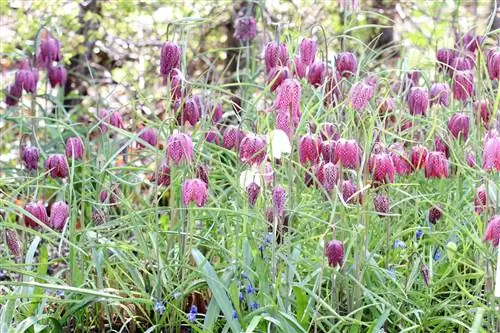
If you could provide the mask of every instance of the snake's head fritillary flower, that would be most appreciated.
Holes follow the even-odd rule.
[[[290,76],[290,72],[288,67],[284,66],[277,66],[273,68],[269,71],[268,78],[268,83],[271,84],[270,91],[274,92],[281,84],[282,82]]]
[[[474,85],[474,76],[472,71],[468,70],[464,70],[462,71],[455,71],[453,75],[453,96],[456,100],[465,102],[468,99],[473,96],[475,92]]]
[[[491,49],[487,54],[486,63],[489,76],[491,80],[496,80],[498,81],[500,77],[500,48],[497,47],[496,49]]]
[[[307,71],[307,64],[303,62],[302,58],[299,56],[295,56],[293,63],[293,73],[296,77],[300,79],[306,77]]]
[[[196,171],[196,177],[202,180],[208,185],[209,183],[209,171],[210,171],[209,167],[205,164],[201,164],[197,166]]]
[[[267,43],[264,50],[264,58],[266,73],[269,73],[271,69],[277,66],[286,66],[288,59],[288,51],[286,45],[283,43],[272,41]]]
[[[333,107],[337,105],[341,101],[342,97],[342,92],[340,88],[341,77],[339,72],[336,70],[329,70],[326,78],[325,91],[323,103],[326,107]]]
[[[433,151],[428,153],[425,165],[425,177],[429,179],[430,178],[447,178],[449,175],[449,162],[446,157],[444,153],[437,151]]]
[[[234,23],[234,33],[233,37],[241,42],[248,42],[253,40],[256,36],[257,31],[255,18],[251,16],[241,16],[236,19]]]
[[[19,258],[20,258],[22,254],[21,243],[19,236],[15,230],[7,229],[5,229],[5,235],[7,247],[8,247],[14,257]]]
[[[266,156],[266,148],[267,144],[265,140],[261,136],[253,134],[247,134],[241,141],[239,153],[241,161],[244,163],[248,163],[251,165],[260,165],[265,160]]]
[[[158,140],[156,129],[148,127],[140,130],[138,136],[141,140],[154,147],[156,147]],[[145,145],[138,141],[137,143],[139,148],[140,147],[142,148],[146,146]]]
[[[468,32],[460,35],[461,34],[456,34],[456,38],[455,47],[458,49],[462,49],[470,52],[474,52],[479,48],[481,44],[484,39],[482,36],[476,35],[471,31]]]
[[[340,139],[340,134],[336,125],[332,123],[326,122],[321,124],[320,129],[320,135],[322,140],[336,140]]]
[[[43,31],[42,36],[36,58],[38,66],[45,68],[50,68],[53,62],[55,62],[62,60],[61,51],[60,41],[50,36],[49,32]]]
[[[335,154],[336,149],[337,141],[333,140],[326,140],[321,142],[320,146],[321,150],[321,155],[323,159],[323,161],[327,162],[331,162],[335,164],[338,162],[338,155]]]
[[[64,66],[60,65],[55,66],[49,67],[48,72],[48,77],[51,87],[54,88],[59,85],[60,87],[64,87],[66,83],[67,79],[67,72]]]
[[[355,111],[362,112],[368,105],[373,96],[374,92],[374,86],[365,82],[359,82],[353,85],[349,93],[349,103]]]
[[[255,204],[261,189],[259,185],[257,183],[253,182],[249,185],[247,186],[248,202],[250,207],[253,207]]]
[[[357,191],[358,193],[358,188],[356,184],[350,180],[344,180],[342,184],[342,196],[343,200],[347,203],[355,204],[359,202],[360,203],[362,203],[362,195],[360,191],[356,196]]]
[[[182,203],[184,207],[188,206],[190,202],[195,202],[198,207],[202,207],[205,205],[208,198],[208,188],[206,183],[202,180],[198,178],[193,179],[187,179],[183,182],[182,187]]]
[[[448,122],[448,128],[451,134],[457,139],[461,136],[462,136],[464,140],[467,140],[469,134],[469,130],[470,122],[469,116],[463,113],[456,113],[451,116],[451,117]]]
[[[19,102],[20,99],[22,95],[22,86],[21,86],[17,84],[11,84],[7,89],[5,99],[5,103],[9,106],[16,106]]]
[[[287,194],[284,188],[278,185],[273,188],[272,193],[272,197],[273,209],[279,217],[283,217],[285,209],[286,200]]]
[[[163,84],[165,85],[169,84],[169,90],[172,101],[176,102],[181,100],[184,94],[183,83],[184,79],[182,74],[179,69],[175,68],[173,68],[169,76],[163,76]]]
[[[457,71],[469,71],[473,69],[475,64],[474,56],[470,55],[460,55],[455,57],[452,63],[451,68],[452,72],[450,73],[453,74]]]
[[[408,95],[408,102],[409,110],[411,115],[421,115],[425,116],[429,105],[429,99],[428,92],[427,88],[423,87],[412,87]]]
[[[246,135],[246,133],[238,128],[234,126],[229,126],[224,130],[223,137],[223,147],[227,149],[232,149],[234,148],[239,149],[241,141],[243,140]]]
[[[170,168],[167,162],[162,162],[158,168],[156,176],[156,183],[160,186],[166,186],[166,187],[170,186],[170,180],[171,182],[170,173]]]
[[[356,57],[353,53],[349,52],[341,52],[336,58],[336,67],[338,72],[339,72],[342,77],[348,78],[356,74],[357,70],[357,61]]]
[[[437,50],[437,67],[439,71],[442,71],[449,72],[454,61],[454,59],[457,55],[457,54],[456,50],[447,48],[442,48]]]
[[[312,166],[318,162],[320,151],[320,142],[316,136],[312,134],[308,134],[303,136],[299,139],[298,148],[299,161],[302,165],[306,165],[309,162]]]
[[[498,247],[500,242],[500,215],[496,215],[489,219],[488,223],[483,240],[486,242],[486,241],[490,241],[492,243],[493,247]]]
[[[378,214],[379,217],[385,217],[386,215],[389,211],[389,202],[390,204],[389,198],[387,195],[378,193],[374,198],[374,206],[375,210]]]
[[[347,140],[340,138],[337,142],[334,159],[340,161],[343,167],[353,169],[357,169],[360,165],[362,153],[361,149],[359,145],[356,140]]]
[[[295,129],[298,123],[297,121],[291,120],[290,114],[289,112],[279,111],[276,115],[275,125],[276,129],[281,131],[285,133],[289,138],[291,138],[295,131]]]
[[[47,225],[49,224],[49,220],[45,206],[41,203],[28,203],[23,209],[32,215],[38,220],[42,223],[43,223]],[[40,226],[37,222],[27,215],[24,215],[24,223],[26,227],[29,227],[34,228]]]
[[[490,130],[486,135],[484,140],[483,153],[483,169],[487,171],[493,170],[500,171],[500,136],[496,130]]]
[[[66,141],[65,151],[68,159],[74,158],[75,160],[79,160],[83,158],[85,149],[82,141],[80,137],[69,137]]]
[[[431,85],[430,92],[430,102],[431,106],[435,104],[438,104],[442,106],[447,107],[449,106],[449,96],[451,92],[449,87],[447,83],[434,83]]]
[[[35,170],[38,168],[38,164],[40,153],[39,149],[36,147],[34,147],[30,146],[32,147],[23,147],[21,153],[23,162],[27,170]]]
[[[394,183],[394,178],[396,171],[392,159],[388,153],[383,152],[381,153],[373,154],[369,160],[369,169],[375,183]]]
[[[429,270],[425,264],[422,264],[421,267],[420,272],[421,270],[422,277],[426,286],[429,286],[430,284],[430,274]]]
[[[309,68],[308,72],[308,76],[307,76],[309,84],[310,84],[314,87],[318,87],[322,85],[325,81],[326,69],[324,62],[318,61],[316,61],[310,65]]]
[[[163,77],[169,76],[174,69],[179,69],[181,62],[181,50],[180,46],[173,42],[167,42],[162,45],[160,60],[160,72]]]
[[[316,41],[310,38],[305,38],[301,41],[299,49],[300,53],[300,59],[306,66],[310,65],[314,62],[317,49],[317,45]]]
[[[472,151],[468,150],[466,150],[465,153],[465,159],[468,166],[472,168],[476,168],[477,166],[476,158],[474,153]]]
[[[67,177],[68,173],[68,166],[67,161],[64,155],[62,154],[50,154],[45,162],[45,168],[46,170],[52,178],[56,179],[57,178],[63,178]]]
[[[441,219],[443,212],[443,210],[441,206],[437,205],[430,208],[428,212],[428,219],[430,223],[434,224],[438,223],[436,222]]]
[[[222,120],[223,114],[223,108],[221,103],[220,102],[216,103],[213,103],[213,101],[209,110],[210,118],[212,122],[214,125],[218,123]]]
[[[410,157],[412,165],[415,171],[421,168],[424,168],[427,159],[428,151],[426,147],[422,145],[418,144],[419,145],[416,145],[411,148]]]
[[[487,192],[485,187],[483,183],[476,189],[474,199],[474,206],[475,212],[479,215],[485,210],[487,209],[488,201]]]
[[[180,111],[179,118],[179,124],[182,125],[186,124],[186,121],[190,125],[194,127],[198,122],[200,120],[202,111],[200,107],[200,103],[198,101],[194,96],[190,98],[186,99]]]
[[[216,130],[210,130],[205,133],[205,141],[211,143],[219,145],[221,140],[221,137],[218,131]]]
[[[491,109],[492,109],[491,105],[488,100],[478,100],[473,103],[473,110],[476,118],[479,123],[479,119],[481,120],[484,127],[488,129],[490,121],[491,115]]]
[[[293,121],[297,123],[301,116],[300,109],[300,104],[302,91],[301,87],[300,82],[293,78],[289,78],[284,80],[280,86],[279,86],[277,95],[274,104],[274,108],[281,112],[291,113]]]
[[[270,132],[268,136],[268,143],[269,141],[268,150],[268,154],[274,159],[280,160],[283,154],[291,154],[291,144],[289,138],[285,132],[279,129],[275,129]]]
[[[445,158],[449,158],[450,154],[450,150],[448,145],[441,137],[437,136],[436,135],[434,142],[434,147],[435,151],[442,152],[447,157]]]
[[[62,201],[58,201],[58,202],[53,203],[50,208],[50,226],[54,229],[59,230],[63,230],[68,220],[69,216],[69,211],[70,211],[69,207],[66,203]]]
[[[111,125],[118,128],[122,129],[124,128],[122,116],[121,116],[120,112],[116,111],[109,111],[105,109],[101,109],[99,113],[99,116],[101,120],[100,126],[102,133],[106,133],[108,129],[108,125]]]
[[[410,160],[405,150],[403,145],[400,143],[393,143],[389,148],[389,154],[392,160],[397,174],[400,175],[406,175],[412,173],[412,165],[410,164]]]
[[[119,185],[117,184],[112,184],[110,190],[102,190],[100,194],[100,202],[103,203],[107,203],[110,205],[114,205],[118,203],[120,199],[121,194],[120,192]]]
[[[392,122],[393,124],[396,120],[396,119],[395,115],[391,113],[396,110],[396,105],[394,99],[390,97],[386,97],[388,98],[380,99],[378,101],[378,111],[380,118],[383,118],[388,115],[388,120]]]
[[[15,85],[22,88],[28,93],[32,93],[36,92],[37,85],[39,77],[38,71],[34,68],[31,67],[28,60],[25,60],[21,62],[19,70],[15,73]]]
[[[342,267],[344,260],[344,245],[341,241],[337,240],[333,240],[329,242],[328,242],[325,249],[325,254],[328,260],[328,263],[330,267]]]
[[[169,159],[173,161],[175,165],[179,165],[182,161],[188,163],[192,161],[194,154],[193,143],[191,138],[188,134],[182,133],[175,133],[170,136],[167,143],[167,155]]]
[[[339,171],[337,165],[333,164],[332,162],[328,162],[328,163],[323,164],[320,166],[318,166],[321,172],[319,178],[317,173],[318,182],[319,181],[325,190],[326,192],[330,192],[334,189],[336,184],[337,184],[339,177]]]

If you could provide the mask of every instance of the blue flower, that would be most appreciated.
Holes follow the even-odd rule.
[[[63,290],[57,290],[56,293],[57,296],[60,297],[64,297],[65,294]]]
[[[253,293],[254,289],[252,287],[250,283],[249,283],[246,288],[247,293],[249,294]]]
[[[232,319],[237,319],[238,317],[238,315],[235,309],[234,311],[233,309],[232,314]]]
[[[181,293],[179,292],[174,292],[172,295],[174,299],[178,299],[181,295]]]
[[[387,272],[392,279],[395,280],[396,278],[396,272],[393,266],[391,266],[387,271]]]
[[[439,250],[436,250],[433,257],[434,261],[439,261],[441,257],[441,252],[440,254]]]
[[[187,317],[188,321],[193,322],[195,322],[198,311],[197,307],[194,305],[192,305],[190,311],[187,315]]]
[[[423,232],[424,234],[423,230],[420,229],[416,231],[416,235],[415,235],[417,240],[418,240],[423,237]]]
[[[248,279],[248,276],[245,271],[242,271],[241,275],[243,279]]]
[[[259,307],[258,303],[256,302],[251,302],[249,305],[250,310],[257,310]]]
[[[402,249],[406,248],[406,246],[405,242],[400,240],[396,240],[394,243],[393,247],[396,249],[399,248],[404,248]]]
[[[154,306],[154,311],[159,313],[161,316],[165,310],[165,307],[161,301],[157,301]]]
[[[240,291],[239,294],[239,298],[240,302],[243,301],[244,297],[243,293]]]

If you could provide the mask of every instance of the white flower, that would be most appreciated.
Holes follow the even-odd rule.
[[[259,175],[256,171],[252,169],[250,169],[243,171],[240,175],[240,185],[244,190],[253,182],[260,186],[261,184],[261,180]]]
[[[272,158],[277,159],[281,159],[282,154],[291,154],[291,145],[289,139],[287,135],[284,131],[277,129],[270,131],[267,142],[271,143],[268,146],[268,153]]]

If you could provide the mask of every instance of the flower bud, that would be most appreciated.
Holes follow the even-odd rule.
[[[241,42],[245,42],[252,41],[256,36],[257,31],[256,28],[256,21],[254,17],[248,16],[241,16],[236,19],[234,23],[234,32],[233,37]]]
[[[124,127],[122,118],[121,114],[117,111],[110,112],[110,111],[103,109],[99,111],[99,116],[101,120],[100,126],[102,133],[106,133],[108,129],[108,125],[111,125],[118,128],[123,129]]]
[[[465,102],[466,100],[474,95],[474,79],[473,72],[469,70],[465,70],[463,71],[455,71],[453,77],[453,96],[456,100]]]
[[[427,158],[428,152],[427,148],[421,145],[417,145],[412,147],[410,155],[412,165],[415,171],[426,166],[425,165]]]
[[[170,173],[170,169],[167,163],[163,161],[160,165],[157,172],[156,179],[158,186],[166,186],[166,187],[170,186],[170,180],[171,182]]]
[[[17,258],[21,258],[22,254],[21,243],[19,236],[15,230],[7,229],[5,231],[6,243],[13,256]]]
[[[435,104],[438,104],[442,106],[447,107],[449,106],[449,101],[450,89],[447,83],[435,83],[431,85],[430,92],[430,102],[431,106]]]
[[[84,154],[84,145],[82,141],[79,137],[71,137],[67,139],[65,149],[66,155],[68,159],[74,158],[75,160],[79,160],[83,158]]]
[[[173,69],[179,69],[181,61],[181,49],[176,43],[170,42],[166,42],[162,47],[160,59],[160,72],[163,77],[170,75]]]
[[[69,217],[69,207],[66,203],[62,201],[59,201],[52,204],[50,210],[50,226],[54,229],[59,230],[63,230],[66,224]]]
[[[256,201],[261,189],[259,185],[257,183],[253,182],[248,185],[247,187],[248,199],[248,203],[250,207],[254,207]]]
[[[298,150],[299,160],[300,164],[305,165],[309,162],[312,165],[317,164],[319,157],[319,153],[320,143],[317,137],[311,134],[303,135],[299,140],[298,146]]]
[[[430,285],[430,274],[429,270],[425,264],[422,264],[421,267],[421,273],[425,284],[428,286]]]
[[[259,136],[252,134],[247,134],[241,141],[239,153],[240,159],[243,163],[248,163],[251,165],[260,165],[265,160],[266,156],[266,150],[267,144],[265,140]]]
[[[50,176],[55,179],[58,178],[63,178],[67,177],[68,173],[68,165],[65,156],[62,154],[50,154],[45,162],[45,168],[47,172],[49,172]]]
[[[305,66],[310,65],[314,62],[317,49],[317,42],[312,39],[308,38],[304,38],[301,42],[299,47],[300,53],[300,59]]]
[[[328,263],[330,267],[335,267],[337,266],[342,267],[344,259],[344,247],[343,243],[337,240],[333,240],[329,242],[328,243],[325,249],[325,254],[328,260]]]
[[[9,106],[16,106],[18,103],[22,95],[22,86],[21,86],[17,84],[14,84],[9,86],[6,92],[5,101],[5,103]]]
[[[197,124],[201,117],[202,110],[197,100],[193,97],[186,99],[181,109],[180,114],[178,114],[178,121],[181,126],[186,124],[187,121],[193,127]]]
[[[474,33],[470,31],[466,33],[461,35],[455,35],[456,39],[455,46],[458,49],[462,49],[471,52],[475,52],[480,46],[484,38],[480,36],[474,34]]]
[[[378,214],[379,217],[385,217],[385,216],[389,211],[389,198],[387,195],[381,194],[377,194],[374,199],[374,204],[375,210]]]
[[[469,118],[466,114],[462,113],[454,113],[456,114],[452,115],[448,122],[448,128],[452,135],[457,139],[459,138],[460,134],[461,134],[464,140],[467,140],[469,133]]]
[[[22,88],[27,92],[32,93],[36,92],[37,85],[39,77],[38,71],[30,66],[28,60],[26,60],[21,63],[19,70],[15,73],[15,85]]]
[[[442,140],[439,136],[436,136],[435,140],[434,141],[434,147],[435,151],[441,152],[445,154],[446,158],[449,158],[450,154],[449,149],[449,147],[446,142]]]
[[[48,72],[48,76],[51,87],[54,88],[58,85],[61,87],[64,87],[66,83],[67,79],[67,72],[64,66],[60,65],[55,66],[49,67]]]
[[[318,87],[322,85],[324,83],[326,70],[325,65],[322,61],[317,61],[315,62],[309,66],[308,77],[308,82],[314,87]]]
[[[456,56],[456,51],[452,49],[446,48],[442,48],[437,50],[437,65],[438,71],[442,71],[449,72],[453,63],[454,59]]]
[[[293,64],[294,68],[293,69],[293,73],[296,77],[300,79],[306,77],[307,71],[307,66],[299,56],[295,56]]]
[[[182,202],[183,206],[188,206],[190,202],[195,202],[198,207],[202,207],[205,205],[208,198],[208,191],[207,184],[200,179],[196,178],[194,179],[187,179],[183,182],[182,187]]]
[[[91,215],[91,219],[95,226],[98,226],[104,224],[106,221],[106,215],[102,210],[98,209],[93,209]]]
[[[156,147],[158,142],[157,133],[155,129],[153,128],[145,128],[141,129],[138,137],[143,141],[154,147]],[[146,147],[142,143],[138,141],[137,143],[138,147]]]
[[[114,205],[118,203],[120,199],[120,195],[119,185],[114,183],[111,187],[110,191],[106,190],[101,191],[100,196],[100,202],[103,203],[107,203],[110,205]]]
[[[302,91],[300,83],[295,79],[289,79],[284,79],[283,83],[279,86],[278,91],[274,105],[276,109],[282,112],[291,113],[294,121],[299,120],[301,115],[300,111],[300,107],[301,95]]]
[[[223,114],[223,110],[221,102],[215,103],[212,102],[209,111],[209,113],[212,124],[214,125],[218,123],[222,120]]]
[[[39,49],[37,55],[37,61],[38,65],[44,68],[51,68],[52,62],[56,61],[60,61],[62,57],[61,52],[60,42],[56,39],[51,37],[48,33],[44,33],[46,34],[41,38],[40,43]]]
[[[339,160],[343,167],[353,169],[357,169],[360,165],[362,153],[361,149],[358,144],[355,140],[351,140],[339,139],[336,146],[334,160]]]
[[[430,223],[434,224],[438,223],[436,222],[441,219],[442,215],[443,212],[441,207],[439,206],[434,206],[430,208],[428,212],[428,219]]]
[[[412,167],[410,163],[410,160],[404,149],[403,145],[400,143],[393,143],[389,148],[389,154],[392,160],[397,174],[400,175],[406,175],[412,173]]]
[[[421,115],[425,116],[429,105],[429,101],[428,92],[427,88],[421,87],[412,87],[408,95],[408,102],[409,110],[411,115]]]
[[[493,247],[498,247],[500,242],[500,215],[496,215],[489,219],[487,227],[484,236],[483,240],[484,242],[491,241]]]
[[[272,197],[273,209],[279,217],[283,217],[284,212],[285,208],[287,194],[285,190],[280,186],[277,186],[273,188],[272,193]]]
[[[346,203],[350,203],[354,204],[359,203],[357,202],[362,203],[362,196],[361,191],[357,196],[356,193],[358,192],[358,188],[356,184],[355,184],[350,180],[344,180],[342,184],[342,195],[343,199]]]
[[[369,160],[369,169],[375,183],[388,183],[386,182],[393,183],[394,181],[394,176],[396,171],[394,165],[390,156],[388,153],[383,152],[381,153],[373,154]]]
[[[27,170],[35,170],[38,168],[39,154],[40,152],[38,148],[34,147],[23,147],[22,150],[22,159],[25,166]]]
[[[475,116],[478,122],[480,118],[485,128],[488,128],[490,122],[491,112],[490,110],[492,109],[490,103],[486,100],[478,100],[473,103],[473,108]]]
[[[500,77],[500,48],[495,48],[497,49],[492,49],[487,53],[486,64],[488,72],[488,74],[491,80],[496,80],[498,81]]]
[[[46,209],[42,203],[28,203],[23,209],[32,215],[38,220],[42,223],[48,225],[49,221]],[[30,217],[26,215],[24,215],[24,223],[26,227],[36,228],[39,224],[33,219]]]
[[[336,58],[336,66],[337,70],[340,74],[343,77],[348,78],[356,74],[357,70],[357,61],[356,57],[353,53],[349,52],[341,52]]]
[[[208,166],[204,164],[201,164],[197,166],[196,171],[196,177],[200,179],[206,183],[208,187],[209,181],[208,177],[209,175],[209,170]]]
[[[447,178],[449,175],[449,163],[444,153],[436,151],[433,151],[428,153],[427,159],[425,165],[425,178]]]
[[[277,66],[284,66],[287,64],[288,56],[288,51],[286,45],[283,43],[272,41],[267,43],[264,50],[264,58],[266,73],[269,73],[271,69]]]
[[[167,157],[173,161],[175,165],[179,165],[182,162],[188,163],[192,161],[194,153],[193,148],[193,144],[192,140],[190,136],[184,133],[175,133],[170,136],[167,143]]]
[[[363,111],[369,103],[373,96],[374,92],[374,86],[363,82],[359,82],[353,85],[349,93],[349,102],[353,109],[359,112]]]
[[[485,184],[482,184],[476,189],[474,199],[474,204],[475,212],[479,215],[485,210],[488,208],[488,201],[486,189],[484,185]]]

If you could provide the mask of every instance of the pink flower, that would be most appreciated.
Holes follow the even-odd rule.
[[[266,150],[267,144],[265,140],[261,137],[257,135],[253,134],[247,134],[241,141],[239,153],[241,161],[244,163],[248,163],[251,165],[260,165],[265,160],[266,156]]]
[[[451,69],[453,70],[453,74],[456,71],[472,70],[474,67],[474,57],[469,55],[460,55],[455,57],[452,63]]]
[[[267,43],[264,50],[264,58],[266,73],[269,73],[271,69],[277,66],[284,66],[287,64],[288,56],[288,51],[286,45],[283,43],[272,41]]]
[[[360,202],[358,203],[362,203],[362,195],[360,191],[357,195],[355,194],[359,191],[357,185],[350,180],[344,180],[342,184],[342,195],[343,199],[346,203],[350,203],[354,204]]]
[[[157,133],[155,129],[153,128],[144,128],[140,130],[139,135],[138,137],[143,141],[154,147],[156,147],[156,146],[158,142]],[[142,143],[138,142],[138,146],[141,147],[145,147]]]
[[[170,75],[166,76],[163,77],[163,84],[166,85],[169,83],[169,90],[172,101],[180,101],[182,98],[184,93],[183,90],[183,78],[182,74],[179,69],[175,68],[171,70]]]
[[[240,144],[243,139],[246,135],[243,131],[234,126],[230,126],[225,129],[225,130],[223,134],[223,147],[227,149],[232,149],[234,148],[239,149]]]
[[[332,123],[326,122],[321,124],[320,135],[322,140],[338,140],[340,137],[337,126]]]
[[[284,66],[276,66],[270,70],[268,77],[268,83],[271,84],[270,91],[273,92],[280,86],[282,82],[290,76],[289,69],[288,67]]]
[[[272,196],[273,208],[279,217],[283,217],[285,208],[287,194],[285,190],[280,186],[279,185],[275,187],[274,187],[272,191]]]
[[[299,78],[304,78],[306,75],[307,70],[307,66],[299,56],[295,56],[293,64],[294,66],[294,72],[293,74]]]
[[[326,71],[325,65],[322,61],[317,61],[315,62],[309,66],[308,77],[308,81],[312,86],[317,87],[321,86],[324,83]]]
[[[68,220],[69,216],[69,207],[66,203],[62,201],[59,201],[52,204],[50,210],[50,226],[54,229],[59,230],[63,230]]]
[[[483,153],[483,169],[487,171],[491,170],[496,169],[496,171],[500,171],[500,136],[496,130],[492,130],[487,133],[484,140]]]
[[[356,74],[357,70],[357,61],[356,57],[353,53],[349,52],[341,52],[336,58],[336,67],[338,72],[339,72],[342,77],[348,78]]]
[[[37,85],[39,77],[38,71],[30,66],[28,59],[21,62],[19,70],[15,73],[15,85],[23,88],[27,93],[32,93],[36,92]]]
[[[188,163],[192,161],[194,153],[193,148],[193,144],[192,140],[190,136],[184,133],[177,133],[171,135],[168,140],[167,145],[167,156],[172,160],[173,160],[175,165],[179,165],[182,161]]]
[[[286,133],[289,138],[292,136],[298,123],[298,120],[292,120],[291,121],[289,112],[281,111],[279,111],[276,116],[275,125],[276,129],[281,130]]]
[[[486,189],[483,183],[476,189],[474,197],[474,206],[475,212],[479,215],[486,209],[488,208],[488,201]]]
[[[117,184],[112,184],[109,191],[105,190],[101,191],[100,195],[100,199],[101,203],[107,203],[111,205],[114,205],[118,203],[120,199],[121,194],[120,192],[119,185]]]
[[[257,183],[253,182],[247,186],[248,202],[250,207],[254,207],[255,204],[261,189],[259,185]]]
[[[446,158],[449,158],[450,154],[449,151],[449,147],[446,142],[442,140],[439,136],[436,136],[435,140],[434,141],[434,147],[435,151],[441,152],[445,154]]]
[[[63,65],[59,65],[55,66],[49,67],[48,72],[48,76],[51,87],[54,88],[58,85],[63,88],[66,83],[67,79],[67,72]]]
[[[335,153],[336,149],[337,141],[333,140],[324,140],[326,141],[322,141],[320,145],[321,149],[321,154],[325,162],[333,162],[335,165],[338,161],[338,155],[336,160],[335,158],[336,156]]]
[[[121,115],[118,111],[110,112],[108,110],[102,109],[99,113],[99,115],[101,119],[100,127],[102,132],[106,133],[108,129],[108,125],[111,125],[118,128],[123,129],[124,127],[122,117]]]
[[[220,134],[215,130],[210,130],[206,132],[205,136],[205,140],[210,143],[214,143],[218,145],[220,144]]]
[[[299,49],[300,53],[300,59],[306,66],[310,65],[314,62],[317,49],[317,43],[313,39],[307,38],[305,38],[301,41]]]
[[[337,183],[339,178],[339,174],[338,167],[334,164],[332,162],[328,162],[328,163],[323,164],[319,167],[321,170],[320,174],[317,174],[316,176],[323,187],[327,192],[331,192],[334,188]]]
[[[50,67],[54,61],[60,61],[62,57],[61,52],[60,42],[56,39],[51,37],[46,31],[40,41],[40,45],[36,56],[37,64],[41,67],[46,68],[50,68]]]
[[[457,139],[459,138],[460,134],[461,134],[464,140],[467,140],[469,133],[469,122],[470,122],[469,118],[466,114],[462,113],[454,113],[456,114],[452,115],[448,122],[448,128],[452,135]]]
[[[334,159],[339,160],[343,167],[353,169],[357,169],[360,165],[362,153],[361,149],[358,144],[355,140],[351,140],[339,139],[335,150],[335,155]]]
[[[202,105],[200,105],[199,101],[193,95],[193,97],[186,99],[183,105],[182,104],[182,109],[178,117],[180,126],[186,124],[186,122],[193,126],[197,124],[201,117],[201,109]]]
[[[435,83],[431,85],[430,92],[430,102],[431,106],[435,104],[438,104],[442,106],[448,107],[449,105],[449,96],[451,92],[449,87],[447,83]]]
[[[499,80],[500,76],[500,48],[495,48],[497,49],[493,49],[489,50],[488,55],[487,53],[486,63],[489,76],[491,80]]]
[[[380,214],[377,215],[380,217],[385,217],[385,216],[389,211],[389,198],[387,195],[381,194],[377,194],[374,199],[374,205],[375,211]]]
[[[156,176],[156,181],[159,187],[160,186],[166,186],[166,187],[170,186],[171,179],[170,176],[170,168],[166,162],[162,162],[158,168]]]
[[[400,175],[406,175],[412,173],[412,165],[410,164],[410,160],[402,144],[400,143],[393,143],[389,148],[389,154],[392,160],[397,174]]]
[[[481,119],[483,124],[485,128],[488,128],[489,122],[490,122],[491,112],[490,110],[492,109],[490,103],[486,100],[478,100],[473,103],[473,107],[474,113],[479,123],[479,119]]]
[[[75,160],[79,160],[83,158],[85,149],[84,145],[80,137],[71,137],[67,139],[65,148],[66,156],[69,158],[67,159],[74,158]]]
[[[433,151],[428,153],[427,159],[425,165],[425,178],[447,178],[449,175],[449,163],[444,153],[437,151]]]
[[[46,224],[47,226],[49,223],[49,219],[47,215],[46,209],[42,203],[28,203],[24,208],[24,210],[34,216],[36,220],[32,219],[32,218],[26,215],[24,215],[24,223],[26,227],[36,228],[40,225],[35,221],[37,220],[42,223]]]
[[[455,35],[456,39],[455,46],[457,48],[462,48],[467,51],[471,52],[475,52],[480,46],[484,38],[478,35],[476,35],[472,32],[470,31],[466,33],[461,35]]]
[[[45,168],[47,172],[49,172],[50,176],[55,179],[58,178],[63,178],[67,177],[68,173],[68,165],[65,156],[62,154],[50,154],[45,162]]]
[[[234,35],[233,33],[234,38],[242,42],[252,41],[255,37],[257,32],[256,27],[256,21],[254,17],[248,16],[243,16],[237,18],[234,23]]]
[[[427,88],[421,87],[412,87],[408,95],[408,102],[409,110],[411,115],[421,115],[425,116],[429,105],[429,101],[428,92]]]
[[[453,77],[453,95],[456,100],[463,101],[465,102],[467,99],[474,95],[474,77],[472,71],[465,70],[463,71],[455,71]]]
[[[500,242],[500,215],[496,215],[489,219],[488,223],[483,240],[485,242],[490,240],[493,246],[494,247],[498,247]]]
[[[36,170],[38,167],[39,156],[40,152],[38,148],[34,147],[24,147],[21,154],[23,162],[27,170]]]
[[[439,71],[443,70],[447,72],[450,71],[451,65],[452,65],[457,53],[455,50],[447,48],[442,48],[437,50],[437,66]]]
[[[308,164],[306,163],[310,162],[312,166],[318,162],[319,154],[319,145],[320,143],[317,137],[311,134],[302,136],[299,140],[298,147],[299,162],[303,165]]]
[[[183,206],[188,206],[190,202],[195,202],[198,207],[202,207],[205,205],[208,198],[208,191],[207,184],[200,179],[196,178],[194,179],[187,179],[183,182],[182,187],[182,202]]]
[[[325,254],[328,260],[328,263],[330,267],[335,267],[337,266],[342,267],[344,259],[344,247],[343,243],[337,240],[333,240],[329,242],[328,243],[325,249]]]
[[[394,176],[396,172],[392,159],[388,153],[382,152],[383,153],[378,153],[371,156],[369,162],[369,170],[372,175],[374,182],[387,183],[387,182],[392,183],[394,182]]]
[[[279,86],[277,96],[274,105],[275,108],[281,112],[287,112],[292,114],[293,120],[298,122],[301,115],[300,110],[300,106],[301,96],[302,90],[299,82],[295,79],[290,79],[290,78],[283,81],[283,83]]]
[[[218,123],[222,120],[223,114],[223,110],[221,102],[215,103],[212,102],[210,107],[209,112],[211,119],[213,125],[214,123],[214,125]]]
[[[428,152],[427,148],[421,145],[417,145],[412,147],[410,155],[412,165],[415,171],[416,170],[426,167],[425,166],[425,165],[427,158]]]
[[[170,42],[166,42],[162,47],[161,51],[160,62],[160,72],[163,77],[169,76],[174,69],[179,69],[181,62],[181,48],[176,43]]]
[[[372,98],[374,93],[374,86],[364,82],[359,82],[353,85],[349,93],[349,102],[353,109],[359,112],[363,111],[369,103]]]

